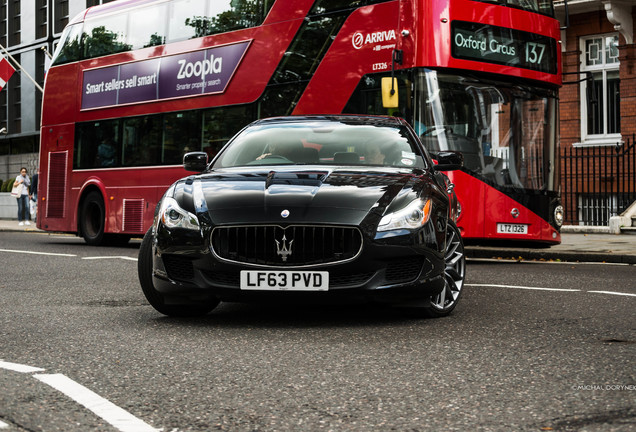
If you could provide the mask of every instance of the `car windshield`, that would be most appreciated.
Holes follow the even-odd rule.
[[[242,166],[275,165],[325,165],[348,166],[352,165],[415,168],[426,168],[421,149],[405,127],[373,124],[354,124],[335,121],[290,121],[292,122],[264,123],[248,127],[235,137],[215,161],[213,168],[224,168]]]

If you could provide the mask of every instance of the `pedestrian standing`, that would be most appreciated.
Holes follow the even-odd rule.
[[[25,167],[20,168],[20,175],[17,176],[13,186],[18,187],[22,184],[21,193],[17,198],[18,208],[18,215],[19,225],[30,225],[29,193],[29,189],[31,182]]]

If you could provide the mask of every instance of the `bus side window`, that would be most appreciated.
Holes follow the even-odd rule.
[[[160,116],[148,116],[137,118],[125,119],[123,129],[123,154],[122,161],[125,166],[142,166],[159,165],[161,156],[161,134],[162,128]]]
[[[51,65],[57,65],[81,60],[82,51],[81,53],[82,23],[73,25],[66,28],[58,45]]]
[[[205,4],[199,0],[177,0],[169,4],[168,24],[167,39],[171,42],[189,39],[198,37],[202,35],[201,28],[207,27],[208,20],[205,16]]]
[[[131,11],[129,21],[132,24],[129,31],[127,43],[133,50],[153,46],[161,45],[166,43],[166,27],[167,7],[165,3],[151,6]]]
[[[121,166],[120,161],[121,149],[118,138],[119,124],[119,120],[106,120],[104,121],[83,123],[76,126],[76,137],[74,155],[74,169],[104,168]]]
[[[86,21],[84,27],[84,58],[92,58],[130,50],[131,46],[126,43],[126,31],[128,20],[126,15],[120,16],[113,16],[106,18],[101,18],[94,20]]]

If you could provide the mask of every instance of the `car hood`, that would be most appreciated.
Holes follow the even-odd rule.
[[[296,166],[251,171],[228,169],[190,177],[176,186],[175,196],[183,207],[198,214],[208,214],[212,224],[279,223],[285,224],[298,223],[360,224],[368,215],[375,215],[375,220],[390,211],[403,207],[422,193],[424,188],[431,187],[424,172],[407,171],[398,169],[372,170],[331,169],[300,169]]]

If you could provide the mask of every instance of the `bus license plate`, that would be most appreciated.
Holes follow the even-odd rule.
[[[519,224],[497,223],[497,234],[528,234],[528,224]]]
[[[322,271],[313,272],[305,271],[249,271],[245,270],[240,272],[240,288],[243,290],[259,290],[282,291],[327,291],[329,284],[329,273]]]

